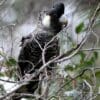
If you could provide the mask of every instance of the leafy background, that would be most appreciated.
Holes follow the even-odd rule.
[[[39,14],[42,10],[49,9],[54,3],[63,1],[66,6],[65,12],[66,16],[68,19],[68,24],[67,29],[66,29],[61,33],[63,34],[59,34],[60,40],[60,44],[61,48],[60,52],[63,53],[69,50],[79,43],[87,33],[87,30],[88,24],[95,11],[96,8],[99,3],[99,0],[47,0],[16,0],[1,0],[0,3],[0,95],[2,95],[13,88],[14,84],[13,82],[11,83],[10,81],[16,81],[18,76],[17,71],[16,73],[17,63],[17,59],[20,49],[19,44],[20,46],[20,43],[21,37],[26,35],[30,33],[35,29],[37,22]],[[92,28],[92,32],[88,33],[90,34],[85,44],[79,52],[72,58],[60,64],[58,64],[57,68],[57,72],[53,79],[51,80],[49,92],[48,97],[49,100],[99,100],[100,96],[100,48],[100,40],[99,42],[100,34],[100,10],[97,15],[96,19]],[[57,78],[55,82],[55,80],[56,76]],[[5,82],[2,80],[6,80]]]

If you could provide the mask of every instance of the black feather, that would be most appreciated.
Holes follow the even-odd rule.
[[[22,46],[18,59],[18,63],[21,74],[23,76],[27,73],[31,74],[35,72],[37,70],[43,65],[42,58],[42,51],[39,45],[38,44],[39,43],[43,49],[44,47],[44,45],[50,41],[57,33],[61,31],[62,27],[60,22],[59,24],[59,19],[64,12],[64,4],[62,3],[58,3],[60,4],[56,4],[49,12],[48,10],[48,14],[52,17],[51,24],[52,22],[50,30],[46,30],[42,27],[41,31],[38,30],[36,33],[38,34],[34,34],[35,32],[33,34],[35,35],[29,36],[22,38]],[[59,55],[59,47],[58,42],[59,42],[57,38],[49,44],[50,47],[46,50],[45,57],[46,62]],[[38,87],[39,80],[38,82],[39,76],[37,76],[33,79],[34,81],[35,82],[30,82],[29,85],[25,86],[29,89],[26,90],[31,93],[35,93],[34,92]],[[48,71],[51,71],[54,66],[54,64],[51,64],[49,67],[47,66]],[[53,16],[54,13],[57,16]],[[38,43],[37,42],[38,40]]]

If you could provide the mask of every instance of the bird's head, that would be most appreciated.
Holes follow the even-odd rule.
[[[55,4],[52,9],[48,10],[42,20],[42,24],[44,28],[49,29],[52,31],[57,33],[61,31],[63,29],[61,28],[65,28],[63,27],[67,25],[67,19],[65,15],[64,17],[64,10],[65,8],[63,3],[57,3],[59,4]]]

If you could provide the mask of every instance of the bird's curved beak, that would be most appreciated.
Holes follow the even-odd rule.
[[[59,21],[62,25],[63,28],[67,26],[68,25],[68,21],[66,15],[62,15],[59,20]]]

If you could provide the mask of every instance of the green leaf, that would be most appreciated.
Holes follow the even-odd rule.
[[[73,71],[74,70],[73,66],[69,65],[68,65],[66,66],[65,67],[65,71]]]
[[[82,63],[85,59],[86,54],[82,51],[78,51],[80,52],[78,53],[81,57],[80,63],[81,61]]]
[[[97,59],[98,57],[98,52],[95,51],[94,54],[94,58]]]
[[[5,76],[4,73],[0,72],[0,77],[4,77]]]
[[[85,73],[81,78],[86,80],[90,83],[92,83],[92,79],[89,72],[87,73]]]
[[[100,71],[97,71],[95,74],[96,77],[99,78],[100,78]]]
[[[84,23],[82,21],[78,26],[77,25],[75,30],[77,34],[78,34],[83,31],[84,27]]]
[[[17,62],[16,61],[14,58],[10,57],[9,57],[5,64],[8,66],[15,66]]]
[[[3,85],[1,83],[0,86],[0,95],[2,95],[6,93],[6,92]]]
[[[85,66],[88,67],[86,66],[91,66],[93,64],[92,60],[88,60],[90,61],[85,61]]]

